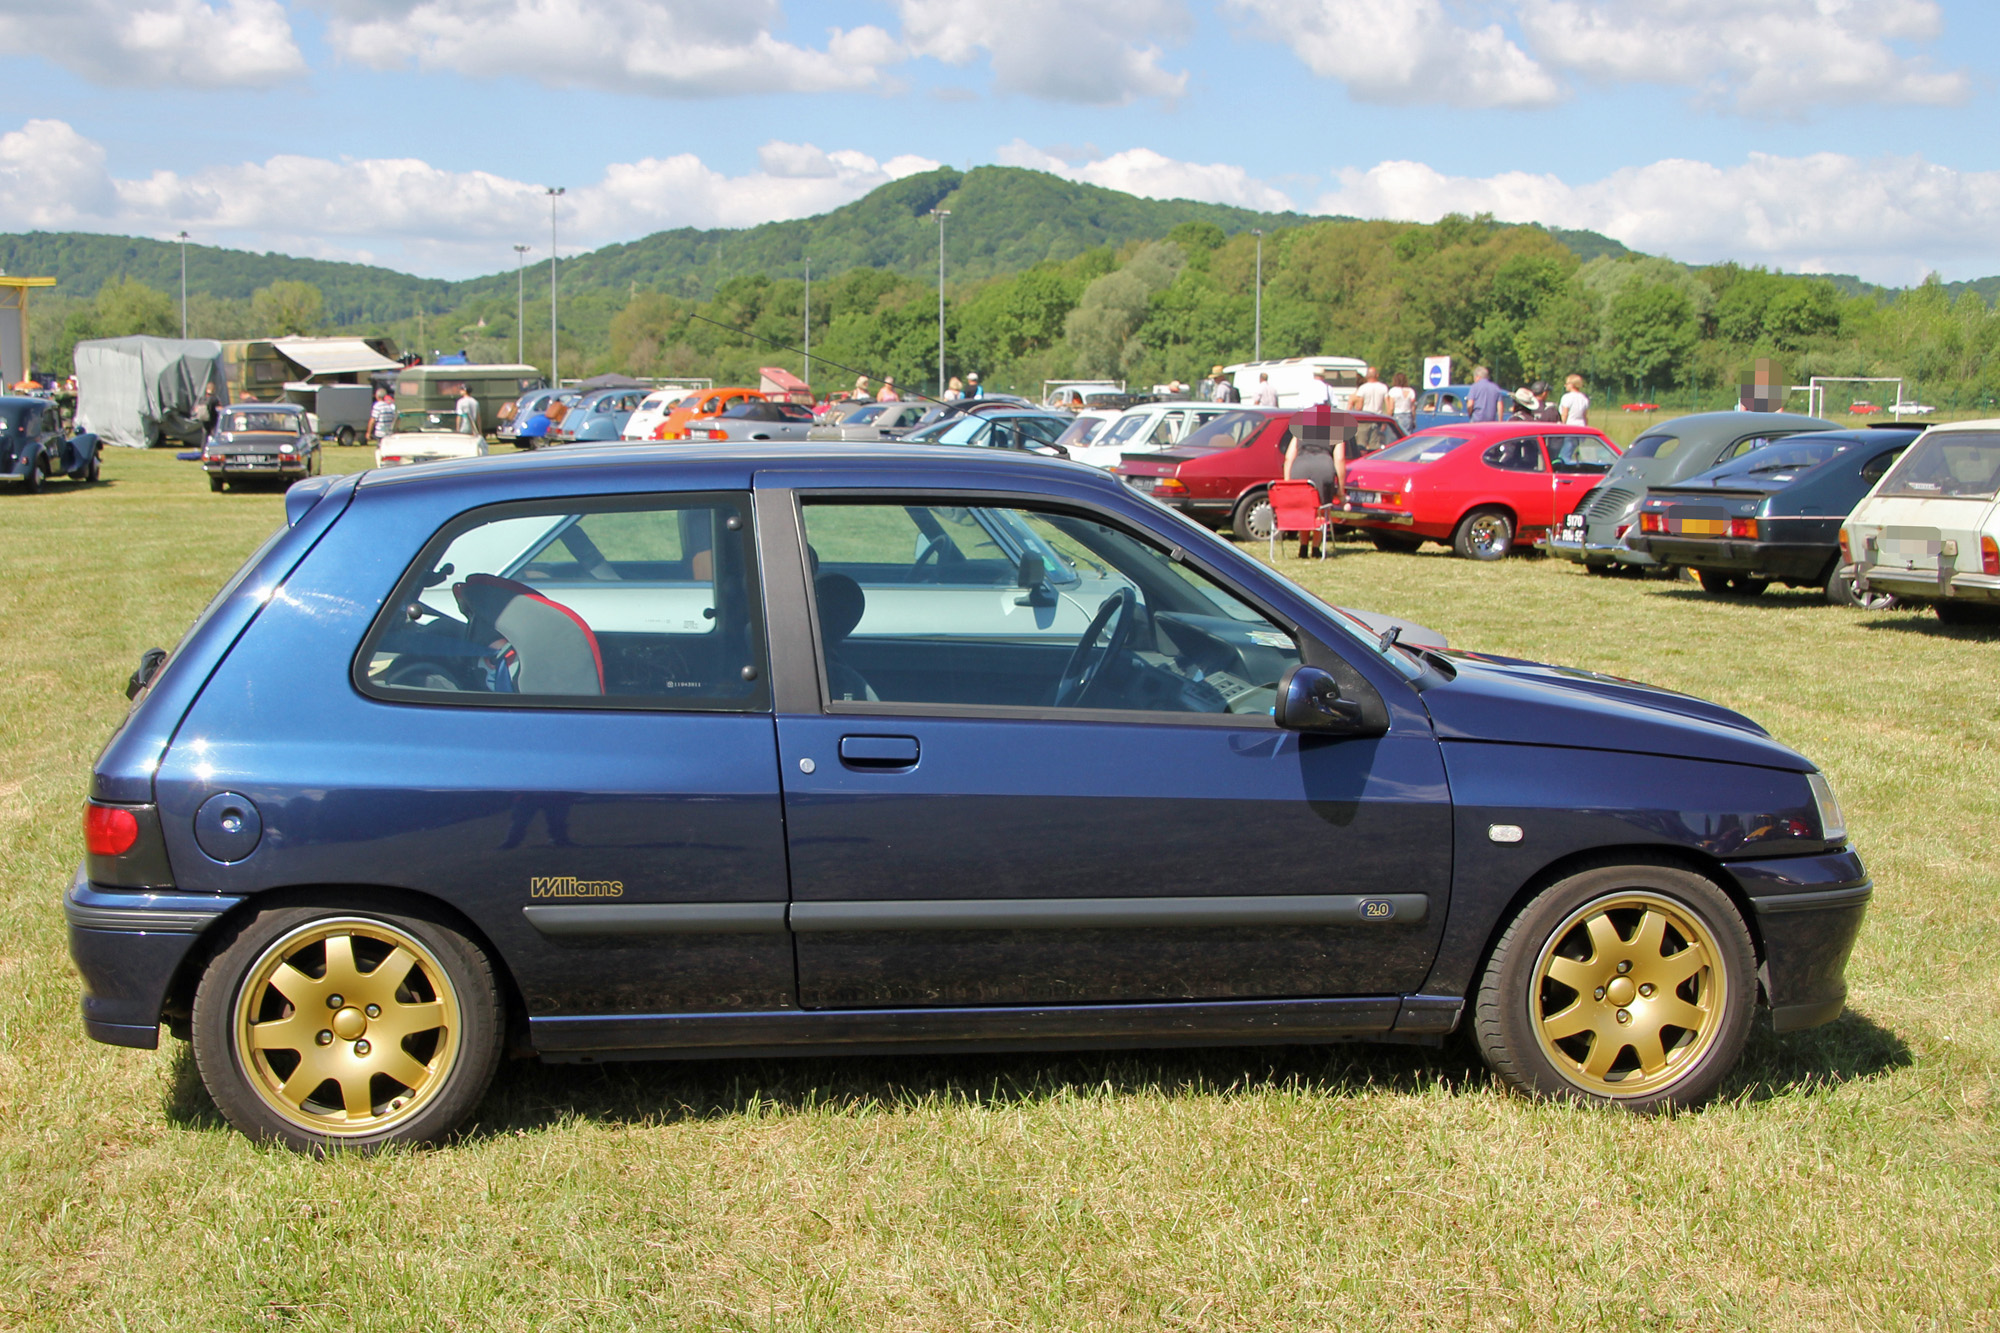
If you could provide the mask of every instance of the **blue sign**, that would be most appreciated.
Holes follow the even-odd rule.
[[[1451,358],[1447,356],[1435,356],[1424,358],[1423,385],[1428,390],[1439,390],[1450,384],[1450,374]]]

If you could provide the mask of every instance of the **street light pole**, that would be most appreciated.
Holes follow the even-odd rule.
[[[517,255],[517,364],[525,364],[524,277],[524,269],[525,255],[531,248],[524,244],[516,244],[512,247]]]
[[[188,330],[187,284],[186,273],[186,249],[190,234],[184,230],[177,234],[181,252],[180,295],[181,317],[181,335],[183,342],[188,339]]]
[[[938,388],[940,398],[945,391],[946,380],[945,345],[945,254],[944,241],[945,219],[950,216],[950,211],[933,208],[930,213],[938,219]]]
[[[1261,362],[1261,329],[1262,243],[1264,232],[1260,229],[1253,229],[1252,233],[1256,238],[1255,320],[1254,333],[1253,360]]]
[[[804,378],[809,390],[811,381],[810,291],[811,281],[810,258],[805,257],[804,311],[803,332],[804,362]]]
[[[557,199],[566,193],[566,187],[550,187],[545,190],[550,202],[551,221],[550,289],[551,293],[551,365],[550,388],[560,388],[558,361],[557,306]]]

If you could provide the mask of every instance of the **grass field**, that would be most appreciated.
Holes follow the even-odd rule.
[[[0,1326],[25,1329],[1412,1329],[2000,1328],[2000,636],[1940,628],[1929,615],[1837,609],[1801,592],[1719,602],[1684,584],[1598,579],[1542,559],[1486,565],[1344,547],[1335,561],[1282,564],[1329,598],[1418,618],[1469,646],[1629,675],[1740,707],[1828,768],[1879,888],[1851,969],[1851,1011],[1831,1027],[1779,1039],[1761,1033],[1717,1105],[1647,1121],[1506,1096],[1464,1051],[1369,1047],[548,1068],[508,1065],[464,1140],[444,1149],[319,1162],[252,1145],[219,1121],[178,1042],[152,1053],[102,1048],[83,1038],[57,894],[81,853],[78,812],[91,759],[123,713],[122,684],[140,649],[172,641],[281,512],[277,495],[210,495],[192,464],[114,451],[100,486],[0,496],[7,564],[0,590],[0,1129]],[[361,466],[365,452],[328,451],[332,466]]]

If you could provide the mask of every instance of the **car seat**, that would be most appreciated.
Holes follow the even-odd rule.
[[[817,575],[814,582],[830,697],[839,701],[879,701],[878,697],[863,677],[841,659],[841,647],[863,617],[866,603],[864,591],[854,579],[838,572]]]
[[[595,634],[576,612],[517,581],[486,574],[474,574],[453,587],[454,598],[467,616],[475,642],[505,641],[513,664],[512,689],[524,695],[603,695],[604,681],[601,651]]]

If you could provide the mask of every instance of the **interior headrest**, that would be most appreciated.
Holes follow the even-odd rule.
[[[838,573],[826,573],[816,577],[815,586],[822,635],[827,646],[836,646],[848,637],[859,623],[865,611],[865,596],[859,584],[849,576]]]

